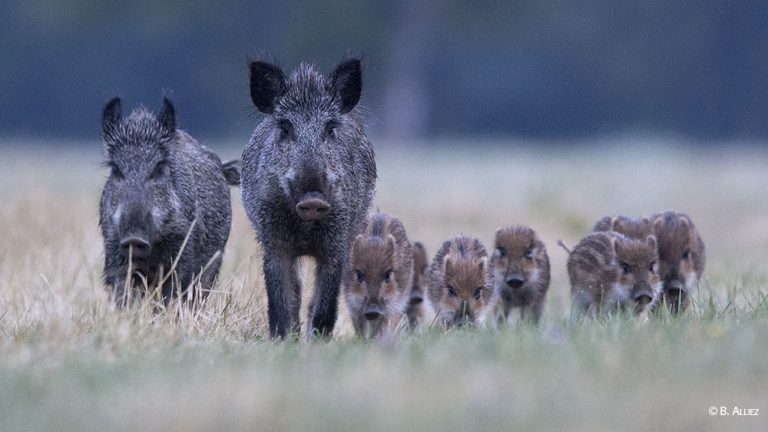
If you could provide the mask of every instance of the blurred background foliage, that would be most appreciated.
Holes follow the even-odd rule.
[[[114,95],[124,96],[127,106],[145,105],[158,110],[163,93],[170,95],[177,105],[182,128],[204,137],[244,139],[257,121],[249,99],[246,62],[255,55],[276,59],[288,69],[303,61],[315,62],[325,73],[348,52],[366,56],[364,107],[371,133],[391,140],[436,137],[522,137],[567,138],[620,133],[674,133],[705,140],[768,138],[768,2],[761,0],[657,0],[633,1],[589,0],[574,2],[561,0],[481,1],[440,0],[231,1],[2,0],[0,12],[0,136],[80,139],[98,137],[101,105]]]

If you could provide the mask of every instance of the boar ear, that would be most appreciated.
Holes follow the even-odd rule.
[[[250,64],[250,92],[253,103],[260,112],[267,114],[272,114],[277,104],[277,99],[282,96],[285,90],[285,77],[283,71],[277,66],[265,62],[255,61]]]
[[[654,251],[657,250],[657,243],[656,238],[654,235],[650,235],[646,238],[646,242]]]
[[[102,131],[103,135],[107,135],[111,133],[116,125],[121,121],[121,100],[119,97],[115,97],[107,103],[102,112]]]
[[[176,125],[176,120],[175,109],[172,103],[168,98],[163,98],[163,106],[160,114],[156,117],[161,126],[167,131],[175,134],[177,126]]]
[[[353,110],[360,98],[362,86],[362,69],[360,59],[353,58],[344,61],[337,65],[331,76],[330,90],[334,93],[338,99],[341,113],[345,114]]]

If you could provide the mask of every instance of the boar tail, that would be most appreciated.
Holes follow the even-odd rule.
[[[235,186],[239,186],[241,182],[241,159],[236,159],[227,162],[222,165],[222,171],[226,180],[228,185]]]

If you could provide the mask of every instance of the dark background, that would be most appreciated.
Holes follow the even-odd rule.
[[[371,133],[393,140],[432,137],[495,137],[504,136],[566,138],[618,133],[674,133],[706,140],[768,138],[768,3],[764,0],[714,1],[703,0],[465,1],[460,0],[412,1],[260,1],[248,2],[188,1],[4,0],[0,3],[0,137],[97,138],[100,110],[111,96],[122,95],[128,108],[141,104],[157,110],[165,93],[176,102],[181,127],[203,137],[245,138],[258,119],[249,99],[246,62],[254,55],[267,55],[291,69],[301,61],[314,62],[325,73],[349,51],[366,56],[365,87],[362,103]]]

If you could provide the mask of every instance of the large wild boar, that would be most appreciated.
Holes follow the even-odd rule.
[[[250,64],[250,93],[256,108],[266,116],[256,128],[243,154],[242,186],[243,204],[262,244],[270,336],[282,338],[298,330],[302,288],[299,276],[299,256],[312,256],[317,262],[316,285],[309,309],[308,335],[330,336],[336,322],[341,281],[352,242],[365,226],[367,211],[373,199],[376,171],[373,149],[365,134],[362,121],[354,109],[360,99],[362,84],[361,65],[359,59],[348,59],[339,64],[329,76],[323,76],[310,65],[302,64],[287,76],[278,66],[256,60]]]
[[[102,137],[106,162],[111,171],[103,190],[100,205],[100,222],[105,248],[104,282],[111,290],[117,305],[123,307],[128,299],[146,296],[145,287],[158,291],[165,303],[199,282],[200,292],[203,296],[209,292],[218,273],[231,222],[230,194],[228,184],[239,185],[239,160],[222,165],[218,156],[200,144],[185,132],[177,129],[174,106],[165,98],[162,112],[157,116],[142,108],[135,110],[126,118],[122,118],[120,98],[114,98],[103,109]],[[182,251],[182,244],[188,235],[187,243]],[[172,263],[178,256],[175,268]]]

